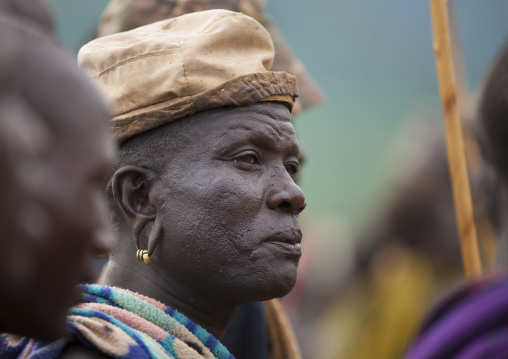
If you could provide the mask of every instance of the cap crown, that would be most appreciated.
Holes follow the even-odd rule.
[[[225,106],[244,106],[274,96],[290,96],[289,105],[297,95],[295,78],[285,73],[269,73],[274,55],[274,48],[269,34],[256,20],[243,14],[224,10],[210,10],[185,15],[148,25],[129,31],[99,38],[85,45],[79,52],[78,62],[97,83],[113,106],[113,127],[118,138],[124,140],[138,133],[182,117],[204,110]]]

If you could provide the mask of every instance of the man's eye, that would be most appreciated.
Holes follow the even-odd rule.
[[[234,159],[235,162],[240,162],[250,164],[258,164],[259,162],[256,156],[254,155],[245,155]]]
[[[287,171],[291,176],[295,176],[297,174],[298,170],[298,165],[294,164],[286,164],[285,167]]]

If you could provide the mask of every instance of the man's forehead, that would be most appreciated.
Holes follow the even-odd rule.
[[[250,114],[243,116],[236,116],[232,115],[228,117],[222,126],[222,124],[215,127],[219,133],[233,133],[238,134],[243,132],[244,134],[253,136],[258,135],[263,135],[271,138],[274,140],[283,140],[289,137],[295,137],[295,132],[291,122],[283,118],[271,117],[261,114],[256,114],[252,116]]]
[[[211,113],[207,114],[203,114],[191,125],[197,130],[194,134],[194,138],[199,138],[200,147],[204,146],[213,149],[224,149],[245,144],[251,144],[263,147],[279,148],[285,152],[298,152],[299,147],[298,143],[288,110],[284,105],[273,103],[262,103],[243,108],[238,108],[215,110]]]
[[[263,133],[267,135],[272,135],[276,137],[287,136],[294,136],[294,130],[289,111],[284,105],[277,103],[258,103],[247,107],[224,108],[208,111],[204,113],[195,115],[197,120],[192,121],[192,126],[196,127],[197,132],[219,136],[224,136],[231,132],[239,133],[240,132],[251,133],[252,135]]]
[[[280,103],[274,102],[260,102],[252,105],[243,107],[221,108],[214,110],[208,111],[200,115],[200,117],[208,118],[208,122],[213,123],[213,121],[222,120],[225,122],[230,122],[231,127],[240,122],[246,123],[250,123],[254,126],[258,124],[281,123],[288,123],[292,129],[290,112],[286,106]]]

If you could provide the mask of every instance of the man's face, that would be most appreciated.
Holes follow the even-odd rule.
[[[298,214],[306,207],[303,193],[293,180],[298,170],[299,148],[287,108],[279,103],[259,103],[248,107],[213,110],[191,117],[189,140],[183,141],[176,150],[168,155],[166,171],[162,176],[162,186],[158,193],[163,220],[163,237],[154,253],[154,258],[165,271],[170,279],[184,290],[198,292],[208,297],[236,303],[251,300],[264,300],[285,295],[293,288],[296,278],[297,267],[301,254],[300,244],[301,234],[298,222]]]
[[[30,81],[16,92],[18,101],[4,121],[11,120],[10,126],[5,133],[11,133],[10,159],[5,164],[13,177],[7,182],[16,184],[2,189],[9,192],[13,187],[20,195],[13,205],[11,223],[4,222],[17,236],[8,240],[21,244],[9,253],[13,263],[24,268],[23,281],[11,284],[16,291],[9,298],[12,319],[20,325],[9,330],[43,339],[54,339],[65,334],[65,316],[68,308],[81,299],[74,285],[93,279],[93,253],[109,249],[105,239],[103,185],[108,173],[113,152],[107,128],[108,112],[103,102],[67,55],[45,44],[31,43],[27,40],[26,45],[38,61],[31,61],[28,55],[22,56],[24,75]],[[2,280],[9,281],[9,273]]]

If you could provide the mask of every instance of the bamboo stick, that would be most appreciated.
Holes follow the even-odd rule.
[[[434,49],[436,60],[437,72],[445,123],[445,131],[448,157],[458,229],[461,246],[463,262],[466,277],[470,279],[480,276],[482,271],[475,228],[472,203],[464,150],[464,144],[461,124],[459,114],[453,62],[447,4],[447,0],[430,0],[430,4],[434,38]]]

